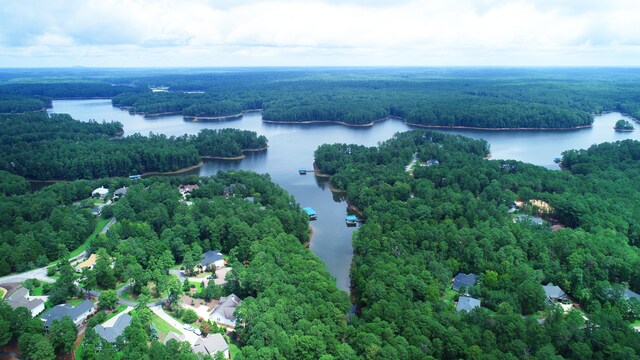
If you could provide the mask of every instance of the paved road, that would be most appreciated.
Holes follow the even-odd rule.
[[[192,332],[184,329],[182,324],[174,319],[163,310],[161,306],[151,306],[150,308],[152,311],[154,313],[174,327],[180,331],[184,336],[184,340],[188,342],[192,345],[198,340],[199,336]]]
[[[177,269],[171,269],[170,271],[169,269],[169,274],[177,276],[181,283],[183,283],[186,278],[187,278],[184,273],[184,271]]]
[[[8,275],[0,278],[0,284],[7,283],[12,283],[16,282],[19,283],[29,279],[35,278],[42,281],[50,283],[54,283],[56,280],[47,276],[47,267],[42,267],[25,272],[17,274]],[[105,226],[101,232],[102,233],[106,233],[112,225],[117,222],[116,218],[112,218]],[[74,261],[83,258],[88,254],[84,251],[76,256],[69,260]]]
[[[44,282],[50,283],[54,283],[56,280],[46,276],[48,268],[44,267],[17,274],[8,275],[0,278],[0,284],[7,283],[20,283],[29,279],[35,278]]]

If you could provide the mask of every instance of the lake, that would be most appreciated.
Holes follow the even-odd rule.
[[[120,121],[124,126],[125,135],[136,133],[146,135],[150,133],[172,135],[195,134],[205,128],[215,129],[232,128],[255,131],[269,139],[269,149],[263,152],[247,153],[246,159],[234,161],[210,160],[193,172],[202,176],[214,175],[219,170],[241,169],[271,174],[271,179],[292,194],[303,207],[312,207],[318,214],[318,219],[311,222],[313,236],[310,247],[311,251],[324,261],[332,275],[336,277],[337,285],[341,290],[349,291],[349,272],[352,256],[351,236],[355,228],[346,226],[347,205],[344,198],[331,192],[326,179],[315,177],[312,172],[307,175],[298,175],[298,168],[312,169],[315,148],[324,143],[351,143],[372,146],[391,137],[395,133],[416,128],[393,119],[380,122],[371,127],[351,127],[335,124],[275,124],[262,122],[261,114],[257,112],[246,114],[242,119],[223,122],[185,122],[181,116],[172,116],[147,118],[112,107],[110,100],[53,100],[53,108],[49,112],[66,113],[81,121],[95,120]],[[565,150],[575,148],[586,148],[595,143],[640,138],[638,131],[622,133],[612,130],[615,123],[619,118],[631,119],[618,113],[610,113],[597,116],[593,128],[564,131],[509,131],[447,130],[442,131],[487,140],[491,146],[492,159],[514,159],[558,170],[558,165],[552,161]]]

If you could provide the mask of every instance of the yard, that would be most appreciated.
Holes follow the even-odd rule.
[[[157,327],[159,334],[160,332],[160,336],[158,340],[162,342],[167,334],[170,332],[173,332],[177,334],[182,334],[182,332],[174,327],[154,313],[150,321]]]
[[[91,241],[92,240],[96,237],[98,233],[100,233],[107,224],[111,219],[104,219],[100,217],[97,220],[97,222],[96,227],[91,235],[89,235],[82,245],[81,245],[76,249],[69,254],[71,258],[78,255],[86,249]]]

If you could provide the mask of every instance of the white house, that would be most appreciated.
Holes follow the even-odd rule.
[[[194,353],[201,353],[206,355],[215,356],[215,354],[219,352],[223,353],[225,359],[230,358],[229,347],[226,341],[222,335],[218,333],[213,334],[208,334],[206,338],[199,337],[192,349]]]
[[[96,189],[92,191],[92,196],[98,196],[101,198],[103,198],[108,194],[109,190],[103,186],[99,187],[101,188],[96,188]]]
[[[224,326],[235,327],[235,318],[234,314],[237,307],[241,302],[240,298],[233,294],[232,294],[227,297],[220,297],[220,303],[212,312],[209,317],[210,320]]]
[[[31,297],[29,295],[29,291],[27,288],[21,287],[8,297],[5,301],[14,309],[20,307],[24,307],[31,311],[32,317],[34,317],[44,311],[45,307],[44,303],[45,303],[42,299]]]
[[[67,303],[58,305],[52,308],[46,313],[41,316],[41,320],[45,323],[44,324],[47,331],[55,320],[61,320],[65,316],[69,316],[77,327],[84,322],[95,310],[94,304],[88,300],[87,300],[75,306]]]

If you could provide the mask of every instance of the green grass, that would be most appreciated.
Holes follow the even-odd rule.
[[[191,281],[188,283],[195,285],[196,285],[196,289],[197,293],[198,293],[202,292],[204,287],[202,282],[191,282]]]
[[[42,286],[34,288],[31,292],[30,290],[30,296],[42,296],[43,294],[43,288]]]
[[[182,332],[174,327],[164,320],[157,315],[153,314],[151,321],[157,328],[160,334],[159,341],[162,341],[166,335],[170,332],[173,332],[177,334],[182,334]]]
[[[73,257],[78,255],[86,249],[91,241],[92,240],[96,237],[98,233],[100,233],[107,224],[111,219],[103,219],[99,217],[97,221],[97,223],[96,227],[91,235],[89,235],[82,245],[70,253],[70,257]]]
[[[1,287],[0,288],[0,300],[3,299],[7,292],[7,290]]]
[[[455,290],[451,289],[447,289],[446,291],[445,289],[445,293],[443,297],[443,300],[448,301],[453,301],[453,298],[458,294]]]
[[[114,317],[118,314],[124,311],[127,307],[126,305],[121,305],[117,308],[110,314],[106,317],[105,321],[110,319]]]
[[[632,327],[640,326],[640,320],[637,320],[633,322],[631,324]]]
[[[84,301],[84,299],[76,298],[77,299],[72,299],[68,301],[68,303],[74,306],[76,306]]]
[[[130,301],[138,301],[138,296],[134,296],[132,293],[131,289],[124,290],[121,294],[120,298]],[[168,291],[164,293],[159,297],[150,297],[149,302],[153,302],[161,299],[168,295]]]
[[[83,344],[80,344],[80,345],[76,351],[75,355],[75,359],[83,359],[83,356],[84,348]]]

